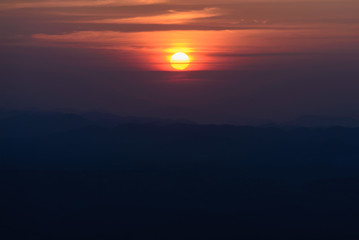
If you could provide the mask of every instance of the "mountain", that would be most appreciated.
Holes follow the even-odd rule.
[[[100,125],[109,126],[115,126],[121,124],[147,124],[160,125],[183,124],[195,124],[197,123],[184,119],[172,119],[154,118],[144,117],[124,116],[116,115],[116,114],[97,112],[87,112],[80,115],[83,117]]]
[[[335,127],[264,127],[198,124],[173,121],[158,121],[154,119],[130,118],[98,113],[80,114],[29,112],[0,112],[0,210],[1,214],[0,237],[5,240],[20,239],[55,240],[74,239],[98,240],[129,239],[177,240],[184,239],[203,240],[270,239],[350,240],[359,239],[359,234],[357,217],[359,213],[359,128]]]
[[[310,115],[306,115],[308,116],[303,116],[293,120],[283,123],[282,125],[286,126],[307,127],[332,127],[336,126],[341,127],[346,127],[355,128],[359,127],[359,118],[339,117],[322,116]]]
[[[66,113],[46,112],[9,111],[5,112],[3,111],[0,115],[0,132],[3,137],[7,136],[12,137],[29,137],[40,136],[44,135],[58,132],[62,132],[85,127],[95,124],[87,119],[75,114]]]

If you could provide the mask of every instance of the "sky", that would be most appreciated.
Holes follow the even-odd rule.
[[[144,117],[180,118],[209,123],[240,123],[267,120],[282,121],[304,115],[349,116],[358,116],[359,98],[356,93],[359,86],[359,0],[313,0],[309,1],[277,0],[101,0],[1,0],[0,5],[0,108],[19,109],[82,111],[97,111]],[[185,52],[192,60],[184,71],[176,71],[169,62],[170,57],[177,52]]]

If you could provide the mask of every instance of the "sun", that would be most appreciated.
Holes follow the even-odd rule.
[[[190,63],[190,59],[188,55],[182,52],[177,52],[171,56],[170,61],[172,67],[177,70],[183,70],[187,69]]]

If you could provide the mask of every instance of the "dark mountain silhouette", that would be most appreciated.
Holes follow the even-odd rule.
[[[93,123],[85,118],[78,115],[73,114],[55,113],[33,112],[24,112],[19,111],[15,112],[3,112],[0,116],[0,131],[2,136],[17,137],[31,137],[44,135],[52,133],[68,131],[69,130],[76,129],[92,125]]]
[[[141,117],[125,116],[121,116],[114,114],[109,113],[93,112],[86,112],[88,113],[81,114],[81,116],[96,123],[100,125],[107,126],[115,126],[121,124],[147,124],[160,125],[183,124],[195,124],[195,122],[183,119],[171,119],[149,118]]]
[[[176,121],[125,118],[104,114],[25,113],[21,112],[0,113],[0,185],[1,239],[157,239],[292,239],[296,240],[309,239],[317,240],[332,239],[358,239],[359,233],[357,226],[359,191],[359,128],[331,127],[319,128],[289,127],[260,127],[221,125],[205,125]]]
[[[359,118],[353,118],[355,117],[350,118],[346,117],[336,117],[324,116],[306,115],[308,116],[303,116],[288,122],[284,123],[284,125],[290,126],[311,127],[332,127],[336,126],[345,127],[358,128],[359,126]]]

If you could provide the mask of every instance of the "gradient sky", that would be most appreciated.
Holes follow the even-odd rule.
[[[126,115],[181,118],[204,122],[227,123],[241,123],[254,119],[270,119],[279,121],[309,114],[339,116],[358,116],[359,97],[357,93],[359,86],[359,1],[331,0],[296,1],[292,0],[191,0],[1,0],[0,8],[0,107],[18,109],[94,111],[112,112]],[[168,61],[172,53],[185,51],[193,60],[187,71],[179,72],[172,69]]]

